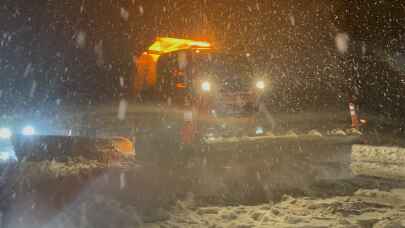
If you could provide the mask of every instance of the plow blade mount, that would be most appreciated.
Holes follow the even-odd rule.
[[[353,174],[361,176],[367,176],[391,179],[405,181],[405,148],[397,147],[378,146],[364,145],[353,145],[352,149],[351,160],[351,167]]]

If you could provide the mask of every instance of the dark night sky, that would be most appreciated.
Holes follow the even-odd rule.
[[[48,0],[5,0],[0,5],[0,45],[1,107],[20,106],[53,102],[57,99],[68,102],[82,102],[95,101],[125,95],[128,90],[128,82],[124,87],[120,87],[119,78],[130,79],[132,55],[141,52],[158,34],[194,38],[207,37],[220,47],[253,53],[257,72],[272,78],[274,90],[269,100],[278,100],[278,105],[298,109],[309,100],[316,105],[327,105],[346,100],[348,86],[355,87],[361,101],[366,103],[376,99],[384,106],[388,105],[394,110],[400,109],[404,101],[404,79],[405,3],[400,0],[395,1],[303,0],[224,0],[220,1],[208,0],[195,1],[185,0]],[[349,51],[344,54],[338,52],[334,41],[338,34],[347,34],[349,38]],[[379,105],[368,105],[375,110],[380,110]]]

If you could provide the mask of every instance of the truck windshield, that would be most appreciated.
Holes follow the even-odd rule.
[[[247,57],[242,55],[203,53],[205,54],[196,54],[193,59],[194,61],[194,69],[197,76],[204,78],[209,78],[214,81],[220,84],[222,90],[230,91],[247,90],[252,82],[253,74],[251,66],[248,61]]]

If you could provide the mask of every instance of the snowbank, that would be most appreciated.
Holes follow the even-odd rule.
[[[150,224],[144,224],[146,228],[168,227],[237,227],[241,228],[250,227],[340,227],[351,227],[355,228],[368,227],[378,228],[387,227],[401,227],[405,226],[405,212],[403,209],[405,206],[405,189],[394,189],[390,191],[370,190],[360,190],[349,196],[344,196],[324,198],[314,198],[306,197],[296,198],[289,196],[284,196],[281,202],[274,204],[266,204],[255,206],[246,206],[224,207],[215,206],[209,207],[197,207],[191,201],[179,202],[177,204],[170,213],[170,218],[166,221]]]

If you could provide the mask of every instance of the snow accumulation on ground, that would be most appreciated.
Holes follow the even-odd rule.
[[[283,156],[290,166],[273,166],[265,174],[268,179],[260,178],[259,187],[264,183],[270,183],[275,186],[289,184],[279,195],[275,189],[275,197],[265,197],[259,201],[257,205],[241,205],[254,202],[241,199],[249,188],[257,182],[244,181],[251,174],[237,164],[229,172],[232,178],[226,180],[227,174],[220,170],[224,177],[215,172],[197,172],[193,175],[178,175],[184,172],[192,172],[187,169],[172,170],[173,174],[169,175],[165,172],[157,172],[156,167],[139,163],[131,159],[111,164],[98,161],[78,158],[64,162],[53,161],[25,161],[9,166],[8,174],[0,177],[0,191],[9,200],[1,205],[10,207],[0,212],[0,216],[10,220],[10,228],[19,227],[55,227],[72,228],[81,227],[168,228],[197,228],[201,227],[220,228],[253,228],[257,227],[294,228],[348,227],[357,228],[388,228],[405,227],[405,182],[395,180],[361,176],[355,177],[346,173],[350,171],[348,161],[350,150],[341,156],[329,158],[327,166],[316,166],[314,159],[303,159],[294,153],[295,163],[291,162],[290,157]],[[229,206],[228,200],[215,200],[216,194],[230,195],[237,202],[232,202],[234,206]],[[303,179],[308,175],[298,175],[302,172],[309,171],[311,177],[318,173],[328,174],[328,170],[333,172],[320,178]],[[377,156],[352,156],[356,162]],[[339,176],[340,168],[335,170],[332,165],[341,165],[345,172]],[[338,130],[328,135],[348,135],[343,131]],[[319,131],[311,131],[308,135],[322,137]],[[390,156],[389,161],[403,160]],[[303,187],[298,191],[295,195],[295,187]],[[387,160],[378,159],[386,166]],[[201,181],[188,181],[199,177]],[[215,186],[211,194],[210,183]],[[31,222],[39,220],[37,226]],[[207,199],[206,194],[214,201]],[[374,154],[366,150],[368,155]],[[197,186],[189,186],[192,182]],[[214,171],[205,167],[204,170]],[[277,159],[277,163],[284,161]],[[270,200],[275,202],[264,203]]]
[[[373,190],[364,190],[360,189],[350,196],[341,196],[325,198],[316,198],[306,197],[296,198],[289,196],[284,196],[280,203],[272,204],[272,203],[254,206],[243,206],[227,207],[221,206],[197,207],[190,201],[178,202],[171,212],[168,220],[156,223],[144,224],[145,228],[164,228],[187,227],[209,227],[213,228],[228,227],[242,228],[265,227],[278,227],[282,228],[295,227],[304,228],[343,227],[361,228],[365,227],[380,228],[388,228],[405,227],[405,189],[393,189],[389,191]]]

